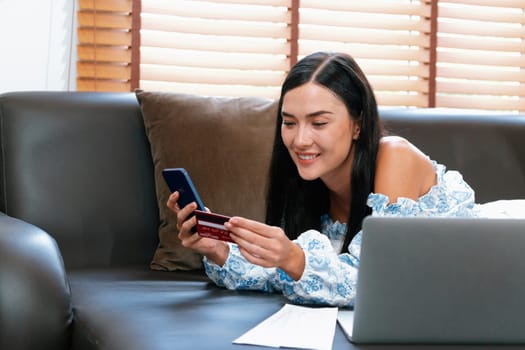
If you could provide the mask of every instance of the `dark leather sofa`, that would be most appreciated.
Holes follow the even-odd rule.
[[[159,212],[156,199],[152,159],[139,106],[134,94],[56,92],[16,92],[0,95],[1,188],[0,217],[0,350],[51,349],[159,350],[164,349],[238,349],[255,347],[231,344],[234,339],[282,307],[287,301],[279,295],[225,290],[211,284],[201,270],[167,272],[150,270],[149,265],[158,240]],[[454,111],[410,109],[382,109],[381,114],[388,129],[410,139],[435,160],[461,172],[476,191],[478,202],[525,197],[525,117],[516,115],[477,114]],[[406,346],[355,346],[348,342],[341,330],[337,327],[333,349],[363,348],[398,349]]]

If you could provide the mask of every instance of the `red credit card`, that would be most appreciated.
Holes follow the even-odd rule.
[[[197,221],[197,232],[200,236],[210,238],[231,242],[233,242],[229,234],[229,231],[225,228],[224,223],[228,221],[230,217],[224,215],[216,214],[198,210],[194,211]]]

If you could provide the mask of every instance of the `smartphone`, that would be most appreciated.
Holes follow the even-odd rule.
[[[171,192],[179,191],[179,198],[177,202],[178,205],[181,209],[192,202],[197,202],[197,210],[205,211],[204,205],[198,194],[194,185],[187,171],[183,168],[165,168],[162,172],[163,177]]]

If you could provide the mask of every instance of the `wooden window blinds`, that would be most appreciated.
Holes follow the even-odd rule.
[[[299,53],[303,56],[313,51],[320,50],[342,51],[351,54],[362,68],[369,79],[376,93],[379,105],[428,107],[430,49],[431,6],[429,1],[392,0],[352,1],[326,0],[301,0],[299,30]]]
[[[142,0],[142,12],[140,82],[141,88],[149,90],[164,90],[211,95],[235,96],[250,95],[273,97],[278,96],[278,89],[290,64],[290,16],[288,0],[189,1],[185,0]]]
[[[77,52],[78,56],[77,69],[77,91],[129,91],[137,86],[133,84],[132,55],[134,48],[138,53],[139,46],[138,42],[133,42],[132,36],[133,8],[133,0],[79,0],[78,21],[78,41]]]
[[[280,85],[291,65],[306,54],[319,50],[342,51],[354,56],[370,79],[381,106],[445,107],[502,110],[524,110],[524,24],[525,3],[521,0],[373,0],[361,1],[315,0],[116,0],[80,1],[79,22],[79,88],[129,91],[138,86],[148,90],[165,90],[210,95],[277,97]]]
[[[439,0],[439,6],[436,87],[436,105],[442,107],[525,111],[525,41],[525,1],[521,0]]]

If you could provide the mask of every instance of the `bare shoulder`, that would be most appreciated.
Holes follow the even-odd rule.
[[[377,193],[382,193],[388,196],[392,202],[396,201],[398,197],[404,197],[416,199],[427,192],[436,180],[435,171],[431,161],[425,154],[414,145],[404,138],[396,136],[389,136],[381,138],[377,158],[376,168],[375,187],[374,191]]]
[[[406,139],[402,137],[396,136],[386,136],[381,139],[378,152],[378,157],[386,158],[385,160],[395,159],[396,160],[414,161],[418,161],[424,162],[429,161],[427,156],[420,150]]]

